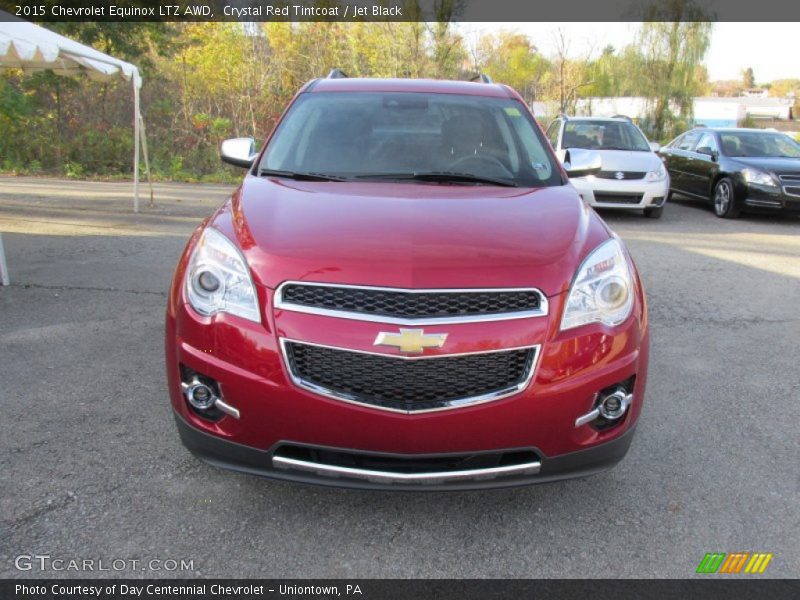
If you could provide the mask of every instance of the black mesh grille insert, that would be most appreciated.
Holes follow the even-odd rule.
[[[643,194],[612,193],[604,193],[595,192],[594,196],[596,203],[614,203],[637,204],[642,201]]]
[[[416,411],[443,407],[452,401],[479,396],[516,386],[525,380],[532,366],[535,349],[522,349],[470,355],[438,357],[415,360],[407,360],[315,346],[287,341],[285,347],[290,368],[295,376],[307,382],[324,388],[335,395],[366,404],[407,411]]]
[[[529,290],[513,291],[426,292],[418,293],[375,289],[289,284],[282,288],[282,302],[328,310],[411,319],[489,315],[536,310],[540,308],[540,297],[538,292]]]

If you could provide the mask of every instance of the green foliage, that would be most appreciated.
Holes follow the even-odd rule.
[[[545,57],[527,36],[508,30],[465,41],[453,24],[465,7],[464,0],[437,0],[434,5],[438,22],[326,23],[265,22],[246,28],[237,23],[50,23],[47,27],[139,65],[145,71],[142,98],[151,167],[157,179],[237,181],[242,172],[222,164],[218,156],[220,141],[240,135],[265,138],[294,94],[305,83],[337,66],[353,76],[463,78],[465,73],[484,72],[518,90],[527,101],[549,100],[565,111],[573,111],[580,96],[647,96],[651,114],[642,122],[654,139],[664,140],[691,122],[691,98],[707,89],[707,76],[700,63],[708,45],[710,26],[705,15],[689,0],[666,0],[651,7],[637,43],[622,47],[607,46],[593,56],[574,57],[569,51],[571,41],[559,32],[555,53]],[[0,168],[5,171],[79,176],[130,176],[133,150],[133,115],[130,85],[124,82],[96,83],[85,78],[67,79],[45,72],[27,78],[15,73],[0,76]],[[773,85],[773,96],[800,89],[795,79]],[[409,14],[420,8],[413,0],[405,4]]]

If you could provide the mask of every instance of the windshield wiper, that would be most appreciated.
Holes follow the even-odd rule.
[[[349,178],[335,175],[311,172],[307,173],[268,169],[260,169],[258,173],[261,176],[271,176],[288,178],[303,181],[345,181]]]
[[[378,179],[401,180],[410,180],[436,182],[458,182],[482,184],[494,185],[508,187],[518,187],[516,183],[507,179],[489,177],[466,173],[446,171],[432,171],[428,172],[416,172],[380,173],[356,175],[355,178],[360,179]]]

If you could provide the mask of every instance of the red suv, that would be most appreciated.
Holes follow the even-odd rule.
[[[523,99],[509,87],[488,82],[352,79],[334,73],[302,87],[259,153],[250,138],[225,141],[221,159],[249,169],[240,188],[192,236],[178,264],[167,303],[166,360],[170,396],[181,440],[193,453],[212,464],[258,475],[331,485],[391,489],[465,489],[529,484],[592,474],[615,465],[628,451],[645,396],[649,339],[645,297],[635,267],[623,243],[579,197],[567,176],[600,170],[596,157],[577,151],[560,166]]]

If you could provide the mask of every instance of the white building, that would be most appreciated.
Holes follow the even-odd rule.
[[[755,119],[764,118],[786,120],[794,119],[797,115],[793,115],[793,98],[755,97],[699,97],[694,99],[694,121],[709,126],[735,126],[749,116]],[[582,116],[605,116],[624,115],[634,119],[640,119],[646,116],[649,104],[645,97],[590,97],[578,99],[576,114]],[[554,102],[534,102],[532,107],[535,115],[541,118],[555,115],[558,111],[558,104]]]

